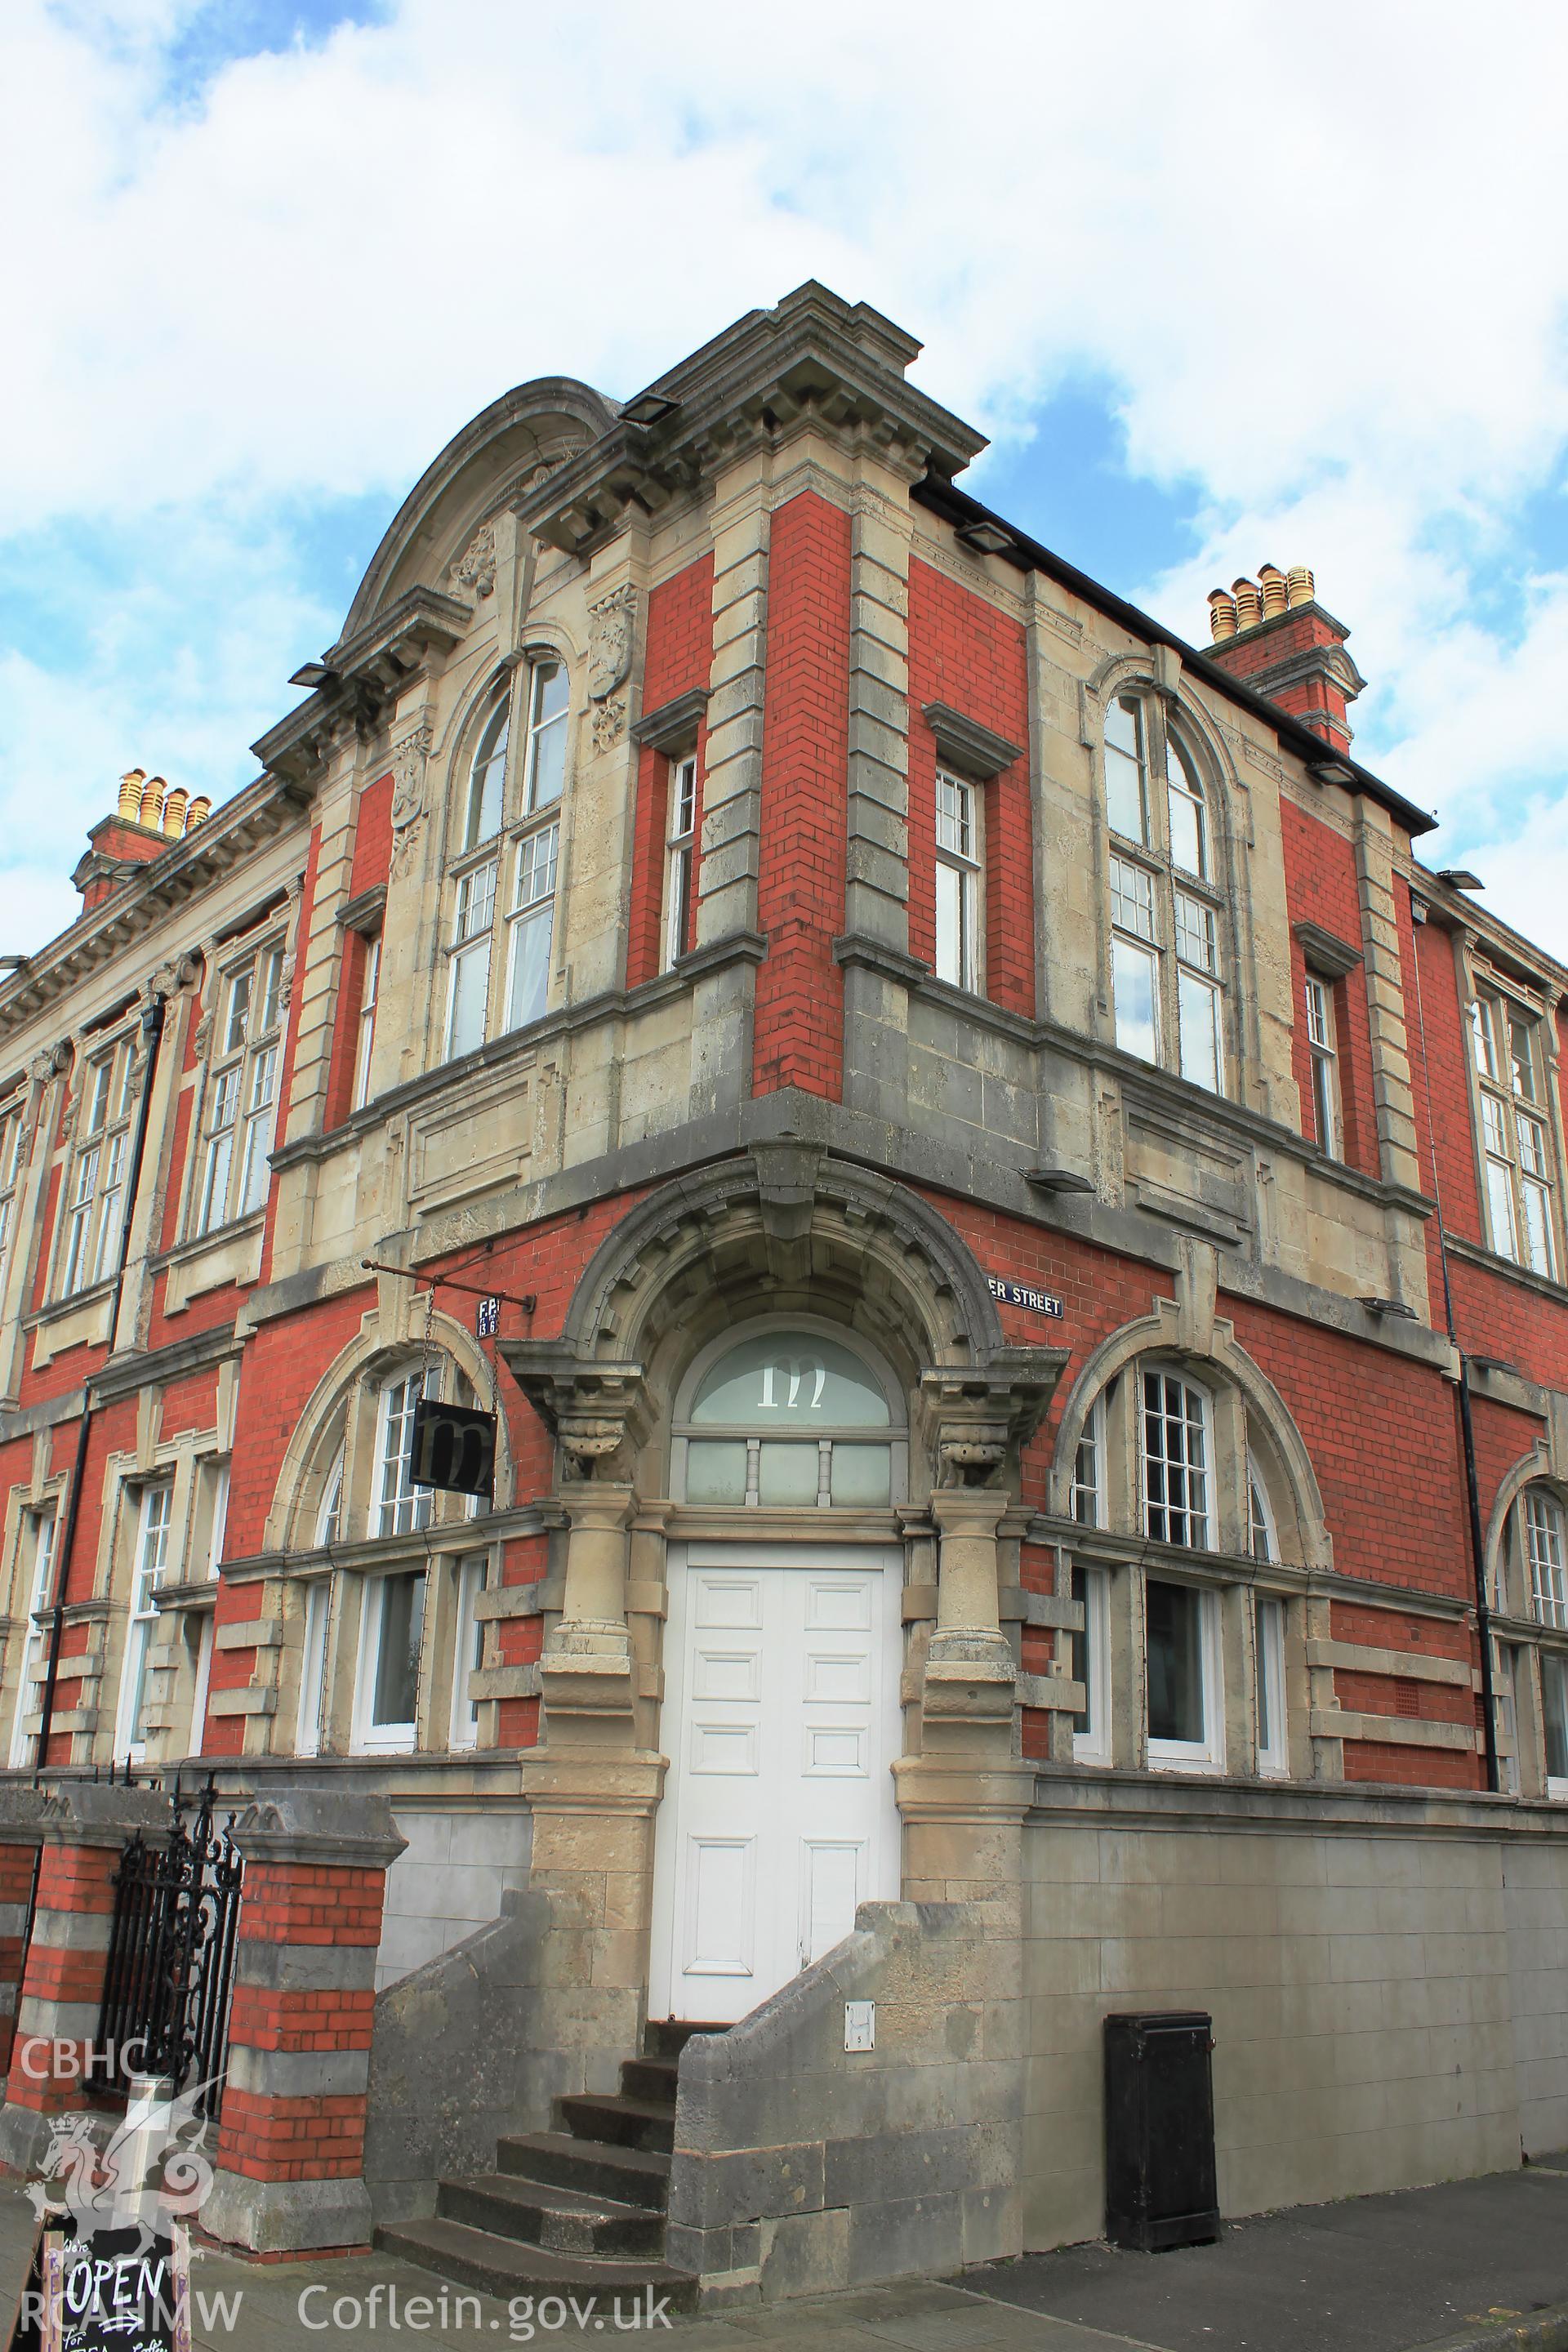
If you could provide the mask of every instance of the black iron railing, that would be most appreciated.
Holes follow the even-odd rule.
[[[180,2092],[197,2092],[195,2112],[204,2120],[216,2120],[221,2102],[243,1867],[230,1833],[235,1816],[215,1828],[216,1792],[212,1779],[194,1801],[184,1798],[176,1782],[168,1838],[151,1843],[138,1831],[127,1843],[114,1882],[116,1895],[94,2063],[100,2086],[125,2091],[133,2074],[168,2077]]]

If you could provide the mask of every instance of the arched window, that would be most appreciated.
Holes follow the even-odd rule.
[[[529,660],[482,725],[469,766],[450,877],[445,1053],[449,1059],[476,1050],[488,1037],[528,1025],[547,1011],[560,844],[559,803],[564,788],[570,709],[569,683],[563,664],[542,655]],[[505,933],[501,954],[495,952],[498,907]],[[511,745],[521,731],[521,757],[511,759]]]
[[[894,1486],[894,1417],[884,1381],[857,1352],[825,1332],[790,1328],[756,1333],[725,1348],[700,1372],[685,1417],[676,1423],[688,1502],[757,1507],[878,1507],[890,1503]]]
[[[1542,1485],[1527,1487],[1519,1505],[1521,1560],[1526,1571],[1531,1613],[1542,1625],[1568,1630],[1568,1587],[1563,1508],[1556,1496]]]
[[[1208,797],[1197,761],[1154,696],[1129,692],[1114,698],[1105,717],[1104,760],[1111,924],[1111,971],[1118,1045],[1214,1092],[1223,1092],[1226,1085],[1224,907],[1213,873],[1213,827]]]

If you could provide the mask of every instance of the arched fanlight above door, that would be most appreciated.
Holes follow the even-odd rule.
[[[687,1412],[676,1423],[678,1475],[683,1467],[685,1499],[690,1504],[808,1508],[888,1507],[893,1496],[895,1415],[884,1381],[857,1351],[820,1329],[781,1326],[754,1332],[721,1349],[698,1369]]]

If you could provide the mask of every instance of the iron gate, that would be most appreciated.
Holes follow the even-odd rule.
[[[173,1798],[174,1820],[165,1843],[150,1844],[138,1830],[127,1843],[114,1882],[116,1895],[95,2057],[95,2079],[105,2087],[127,2090],[132,2074],[165,2076],[183,2093],[195,2089],[197,2116],[216,2121],[221,2103],[243,1866],[230,1834],[235,1816],[215,1830],[216,1789],[211,1778],[191,1811],[177,1784]]]

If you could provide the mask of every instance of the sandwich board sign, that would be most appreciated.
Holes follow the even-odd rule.
[[[187,2231],[176,2223],[160,2231],[137,2223],[77,2233],[67,2216],[50,2213],[37,2225],[27,2278],[8,2340],[8,2352],[192,2352],[189,2305],[189,2247]]]

